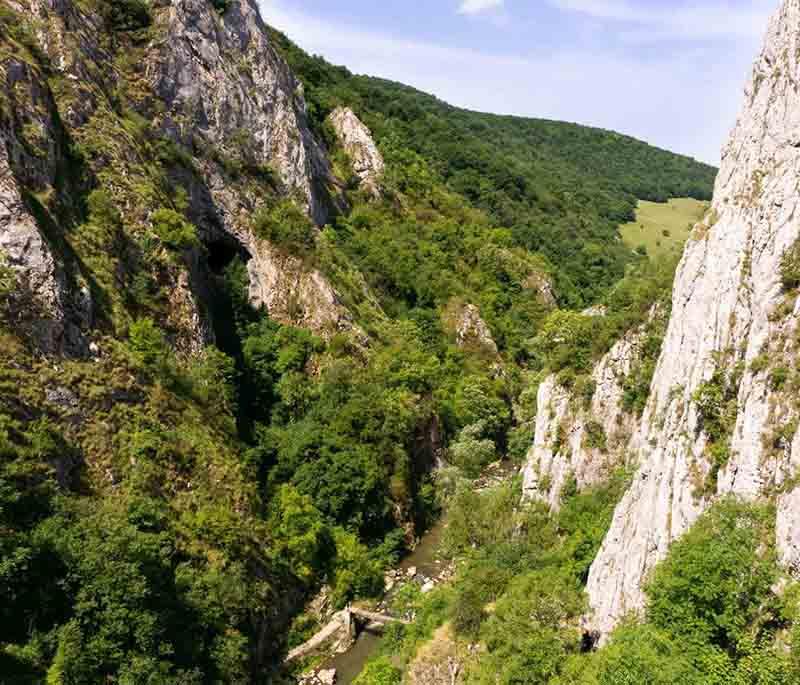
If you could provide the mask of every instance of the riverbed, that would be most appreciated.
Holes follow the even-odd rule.
[[[413,551],[403,559],[398,567],[401,577],[407,577],[411,570],[416,570],[416,576],[431,579],[438,578],[445,569],[446,563],[438,555],[446,524],[441,520],[423,535]],[[350,685],[361,672],[368,661],[380,647],[382,635],[367,628],[361,632],[352,648],[345,653],[333,657],[324,664],[323,669],[337,669],[337,685]]]
[[[397,568],[399,579],[404,580],[416,579],[435,580],[442,576],[448,564],[440,555],[442,541],[446,527],[446,515],[423,535],[413,551],[403,559]],[[337,675],[336,685],[350,685],[361,672],[370,658],[374,655],[381,645],[381,633],[367,629],[361,632],[352,648],[345,653],[330,658],[322,668],[327,669],[336,669]],[[518,471],[518,466],[506,461],[491,464],[474,483],[476,490],[481,491],[489,490],[511,479]]]

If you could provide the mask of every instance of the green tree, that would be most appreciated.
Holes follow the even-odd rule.
[[[195,226],[187,221],[182,215],[172,209],[162,208],[153,212],[151,219],[154,231],[161,241],[170,248],[177,250],[185,250],[200,245]]]
[[[720,502],[699,520],[686,535],[674,544],[666,560],[658,566],[646,588],[648,599],[648,618],[656,627],[676,635],[689,644],[713,645],[725,650],[733,650],[745,638],[748,628],[764,608],[777,576],[773,545],[774,534],[771,522],[775,517],[768,507],[749,505],[730,497]]]

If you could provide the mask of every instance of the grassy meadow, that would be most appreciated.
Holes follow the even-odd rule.
[[[654,257],[681,252],[694,224],[702,219],[709,207],[709,203],[689,198],[682,198],[663,203],[640,201],[637,210],[637,220],[619,227],[624,243],[634,250],[644,246],[649,256]]]

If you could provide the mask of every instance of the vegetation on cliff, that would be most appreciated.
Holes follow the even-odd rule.
[[[63,75],[37,40],[42,25],[6,7],[0,13],[3,76],[0,127],[4,144],[15,151],[9,171],[71,290],[92,303],[80,334],[92,338],[74,358],[42,354],[36,343],[37,309],[20,305],[26,288],[0,252],[0,663],[1,676],[17,684],[267,682],[284,646],[288,622],[311,593],[329,583],[336,606],[381,591],[384,571],[437,512],[429,470],[453,442],[452,458],[471,474],[526,439],[511,434],[518,402],[531,376],[545,368],[583,373],[590,361],[663,296],[671,266],[647,264],[618,241],[617,224],[630,218],[637,199],[709,195],[714,170],[615,134],[568,125],[467,113],[395,84],[351,76],[275,37],[306,86],[313,128],[327,146],[335,168],[346,168],[347,159],[324,120],[335,104],[353,106],[372,129],[387,164],[380,199],[370,198],[345,178],[328,225],[319,231],[272,167],[251,159],[247,130],[213,145],[198,135],[182,135],[148,80],[147,67],[165,44],[165,2],[89,0],[65,4],[76,27],[88,15],[92,32],[72,31],[46,47],[71,51],[83,78]],[[492,507],[462,491],[453,506],[462,517],[478,515],[479,550],[469,553],[470,522],[453,529],[452,548],[471,557],[452,599],[453,621],[463,636],[488,636],[494,660],[525,661],[502,637],[531,589],[545,617],[536,641],[561,645],[530,672],[545,673],[574,648],[575,630],[561,627],[555,604],[573,618],[582,608],[580,588],[614,498],[605,491],[575,498],[553,522],[537,510],[520,520],[508,491]],[[330,285],[350,318],[341,329],[310,332],[251,306],[248,256],[241,235],[222,230],[211,189],[243,198],[239,228]],[[460,347],[443,314],[454,301],[476,304],[497,342],[497,354]],[[605,301],[610,315],[588,322],[574,308]],[[213,19],[222,23],[233,0],[213,1]],[[514,530],[507,515],[527,536],[520,553]],[[496,617],[487,617],[484,603],[498,600]],[[450,603],[442,598],[425,631]],[[568,341],[555,334],[575,328]]]

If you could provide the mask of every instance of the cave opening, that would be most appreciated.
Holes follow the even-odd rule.
[[[258,415],[257,398],[259,393],[251,387],[245,367],[243,347],[247,326],[257,320],[256,312],[251,308],[249,300],[249,275],[247,265],[251,258],[250,253],[231,236],[222,235],[206,242],[207,276],[209,295],[209,314],[217,347],[234,361],[237,370],[236,379],[236,418],[240,437],[246,444],[253,444],[255,419]]]
[[[249,260],[250,256],[246,249],[232,238],[223,237],[206,243],[207,259],[209,270],[216,276],[222,276],[227,268],[237,257],[246,264]]]

